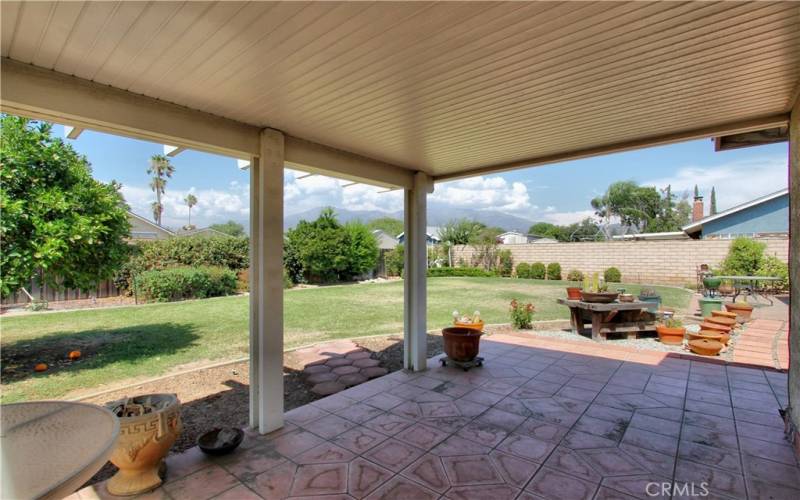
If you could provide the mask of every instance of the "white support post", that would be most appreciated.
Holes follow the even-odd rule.
[[[422,172],[417,172],[414,177],[412,189],[405,189],[404,216],[405,227],[404,240],[405,252],[404,285],[404,366],[407,370],[420,371],[427,369],[427,338],[427,297],[426,288],[427,254],[426,228],[427,194],[433,190],[433,184],[429,176]]]
[[[264,435],[283,426],[283,273],[283,194],[284,138],[283,134],[270,128],[261,132],[260,145],[260,157],[251,161],[251,247],[252,251],[251,270],[251,337],[250,347],[251,367],[250,371],[251,397],[250,415],[251,425]]]

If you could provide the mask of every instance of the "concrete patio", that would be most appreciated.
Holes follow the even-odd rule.
[[[286,413],[287,426],[264,437],[252,432],[233,456],[209,459],[196,448],[169,458],[166,484],[145,498],[310,498],[453,498],[531,499],[628,498],[682,497],[708,489],[710,498],[762,498],[785,499],[800,497],[800,470],[784,434],[778,408],[787,405],[787,376],[781,372],[690,360],[661,353],[619,349],[598,350],[595,345],[560,343],[558,349],[540,339],[495,334],[481,343],[486,366],[468,371],[440,367],[437,358],[430,360],[427,373],[396,372]],[[73,494],[72,499],[108,498],[102,483]]]

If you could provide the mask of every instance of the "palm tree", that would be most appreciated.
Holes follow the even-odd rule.
[[[153,176],[150,185],[151,189],[156,193],[156,201],[152,205],[154,219],[157,224],[161,225],[163,210],[163,205],[161,202],[161,196],[165,193],[166,179],[171,177],[174,172],[174,166],[170,163],[169,158],[163,155],[152,155],[150,162],[150,166],[146,172]]]
[[[186,196],[184,200],[187,205],[189,209],[189,218],[188,227],[192,228],[191,219],[191,210],[193,206],[197,204],[197,197],[190,193]]]

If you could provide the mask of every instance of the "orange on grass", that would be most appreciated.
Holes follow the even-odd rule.
[[[48,365],[45,363],[39,363],[35,365],[34,370],[37,372],[43,372],[47,370],[48,369]]]
[[[81,351],[77,350],[72,350],[74,351],[69,352],[68,357],[71,360],[76,360],[80,358],[81,356]]]

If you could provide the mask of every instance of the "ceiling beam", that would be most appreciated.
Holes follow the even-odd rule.
[[[66,138],[74,140],[78,139],[78,138],[83,131],[83,129],[79,127],[75,127],[66,125],[64,127],[64,134]]]
[[[623,152],[627,151],[725,135],[736,134],[786,126],[789,118],[789,114],[778,114],[747,120],[663,135],[650,137],[624,142],[608,144],[586,149],[570,151],[552,155],[531,158],[512,162],[485,166],[458,173],[440,175],[434,178],[435,183],[482,175],[569,161],[591,157]]]
[[[170,157],[174,157],[187,149],[181,146],[173,146],[165,144],[163,146],[163,155]]]

